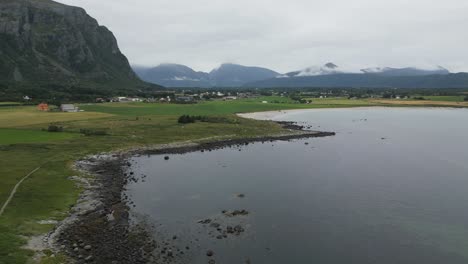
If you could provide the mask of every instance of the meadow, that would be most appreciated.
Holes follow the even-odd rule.
[[[437,101],[452,102],[464,102],[464,100],[465,96],[461,96],[463,95],[459,96],[424,96],[425,99],[433,101]]]
[[[281,133],[283,129],[277,124],[272,122],[251,120],[238,117],[234,113],[276,110],[314,108],[402,105],[416,105],[409,101],[395,100],[390,102],[374,100],[351,100],[340,98],[312,99],[312,104],[298,104],[287,98],[279,97],[262,97],[258,98],[230,101],[212,101],[195,104],[167,104],[125,103],[83,104],[79,106],[84,112],[75,113],[43,112],[39,111],[33,106],[8,106],[0,107],[0,175],[2,183],[0,187],[0,207],[4,203],[14,185],[31,171],[40,166],[42,167],[23,183],[0,219],[0,263],[26,263],[34,252],[22,248],[26,242],[26,238],[48,232],[54,225],[40,224],[42,220],[60,220],[66,217],[68,209],[74,204],[80,191],[68,177],[78,174],[71,167],[74,161],[91,154],[133,147],[184,141],[203,141],[217,139],[242,138]],[[177,120],[179,116],[185,114],[196,115],[221,116],[236,122],[179,124]],[[466,108],[467,104],[449,100],[437,102],[442,106],[450,106],[455,103]],[[50,124],[63,127],[63,132],[45,132]],[[82,130],[93,131],[105,131],[105,135],[83,135]],[[54,263],[54,259],[46,258],[42,263]]]

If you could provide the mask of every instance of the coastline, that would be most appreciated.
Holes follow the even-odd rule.
[[[152,253],[159,243],[150,236],[149,227],[143,223],[130,224],[128,200],[121,196],[128,182],[134,180],[133,173],[126,173],[130,165],[128,159],[136,155],[147,155],[180,154],[196,151],[210,151],[227,147],[241,146],[256,142],[287,141],[296,139],[334,136],[335,132],[309,131],[304,127],[291,122],[276,122],[288,130],[281,134],[270,135],[248,138],[238,138],[218,140],[209,140],[205,142],[184,142],[142,147],[90,156],[75,163],[75,168],[84,175],[92,175],[91,179],[75,176],[71,178],[83,189],[77,202],[70,212],[69,216],[57,225],[55,229],[45,236],[44,243],[56,253],[62,253],[66,255],[77,263],[153,263]]]
[[[305,112],[303,111],[317,110],[315,109],[293,109],[289,110],[285,110],[267,111],[258,112],[244,113],[239,113],[237,114],[239,117],[252,119],[261,120],[271,120],[276,119],[283,115],[296,113]]]
[[[93,175],[89,178],[74,176],[70,178],[82,189],[78,202],[72,208],[68,217],[59,223],[56,228],[42,239],[42,249],[51,249],[55,253],[63,253],[78,263],[111,263],[116,260],[120,263],[152,263],[151,254],[158,244],[149,234],[149,227],[142,223],[131,227],[129,219],[129,205],[122,195],[128,182],[134,180],[133,176],[127,172],[129,166],[128,159],[137,155],[147,155],[182,154],[197,151],[210,151],[227,147],[241,146],[256,142],[287,141],[296,139],[334,136],[335,132],[324,132],[307,130],[308,128],[289,121],[279,121],[283,115],[298,113],[306,111],[318,111],[323,109],[293,109],[291,110],[268,111],[238,114],[239,117],[263,120],[271,120],[279,124],[285,129],[285,133],[247,138],[234,138],[230,139],[210,137],[199,140],[146,146],[142,146],[95,155],[76,161],[74,167],[84,175]]]
[[[353,106],[349,107],[329,108],[312,108],[298,109],[278,110],[266,111],[246,113],[239,113],[237,114],[239,117],[260,120],[266,120],[278,122],[282,116],[299,113],[309,112],[332,111],[337,111],[345,109],[349,110],[370,109],[368,108],[376,109],[380,109],[384,108],[391,109],[398,109],[402,110],[419,108],[440,109],[449,109],[447,110],[456,109],[462,109],[467,107],[448,106],[426,105],[417,106],[411,105],[380,105],[378,106]]]

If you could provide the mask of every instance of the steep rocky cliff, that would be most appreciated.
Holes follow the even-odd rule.
[[[0,0],[0,95],[13,93],[17,95],[24,93],[40,94],[47,93],[64,95],[68,93],[81,95],[115,93],[125,91],[129,92],[147,88],[149,86],[138,79],[129,65],[127,58],[120,52],[115,37],[106,27],[100,25],[81,8],[68,6],[48,0]]]

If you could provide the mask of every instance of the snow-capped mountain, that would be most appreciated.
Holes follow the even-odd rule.
[[[301,71],[296,75],[297,77],[306,76],[314,76],[323,75],[336,74],[343,73],[336,64],[330,62],[320,67],[309,67]]]
[[[269,79],[246,84],[245,87],[308,87],[333,87],[386,88],[390,87],[401,88],[463,88],[468,87],[468,73],[451,74],[447,69],[439,66],[431,68],[418,68],[412,67],[400,68],[382,67],[364,69],[358,72],[343,69],[332,63],[328,63],[321,67],[312,67],[299,71],[292,72]]]

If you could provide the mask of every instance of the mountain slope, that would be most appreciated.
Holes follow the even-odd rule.
[[[244,85],[245,83],[277,77],[279,73],[265,68],[257,67],[250,67],[234,64],[223,64],[216,69],[215,69],[210,72],[210,78],[215,86],[224,87],[238,87]]]
[[[148,82],[155,83],[168,87],[211,87],[209,74],[204,72],[197,72],[190,68],[186,66],[177,64],[161,64],[161,65],[151,68],[142,69],[134,66],[135,71],[139,76],[143,80]]]
[[[167,87],[239,87],[249,82],[257,81],[275,77],[280,74],[269,69],[258,67],[251,67],[233,64],[223,64],[209,73],[203,72],[197,72],[187,66],[176,64],[162,64],[153,68],[146,68],[137,66],[133,66],[136,73],[144,80],[149,82],[163,85]]]
[[[377,74],[340,74],[324,75],[303,77],[281,78],[275,78],[246,84],[245,87],[255,87],[262,88],[267,87],[271,88],[278,87],[337,87],[344,88],[351,87],[374,88],[468,88],[468,73],[458,73],[456,74],[450,74],[440,75],[442,74],[419,76],[384,76]]]
[[[106,27],[100,25],[81,8],[64,5],[48,0],[1,0],[0,5],[0,84],[5,91],[0,96],[7,96],[13,94],[17,96],[27,93],[31,96],[35,97],[39,96],[46,97],[55,95],[76,97],[85,96],[114,94],[120,92],[132,93],[140,89],[149,89],[148,85],[138,79],[129,65],[127,58],[120,52],[115,37]]]

